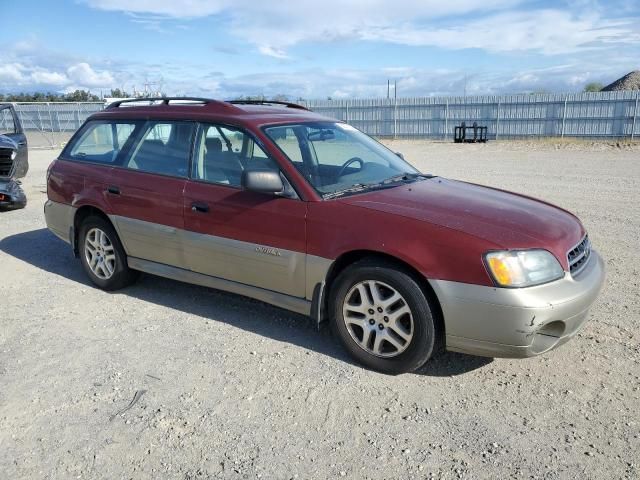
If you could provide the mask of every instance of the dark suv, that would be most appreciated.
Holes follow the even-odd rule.
[[[12,104],[0,104],[0,209],[12,209],[25,207],[27,199],[18,181],[27,174],[29,166],[27,140],[22,128],[20,120]]]
[[[529,197],[421,173],[395,153],[349,125],[316,114],[300,106],[273,102],[227,102],[204,99],[164,99],[115,103],[87,120],[48,170],[47,227],[71,245],[92,282],[109,291],[132,283],[140,271],[245,295],[331,323],[334,332],[353,356],[371,368],[392,373],[411,371],[425,363],[439,347],[478,355],[524,357],[541,354],[571,339],[587,319],[587,313],[604,281],[603,261],[593,249],[581,222],[568,211]]]

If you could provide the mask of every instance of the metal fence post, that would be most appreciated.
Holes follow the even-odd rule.
[[[501,103],[499,99],[497,104],[496,121],[496,129],[495,140],[498,140],[499,136],[499,127],[500,113],[500,109]]]
[[[349,123],[349,100],[346,100],[345,106],[346,110],[345,113],[345,122],[348,123]]]
[[[563,113],[562,120],[561,137],[564,137],[565,129],[565,123],[567,107],[567,97],[565,96]]]
[[[640,93],[637,93],[636,95],[634,112],[633,117],[632,127],[631,134],[631,139],[633,140],[634,138],[636,122]]]
[[[394,140],[397,139],[397,97],[395,97],[394,100]]]
[[[49,115],[50,126],[50,130],[52,134],[54,131],[53,110],[52,112],[51,104],[50,103],[46,103]]]
[[[444,136],[444,140],[446,140],[447,139],[448,129],[449,106],[449,102],[447,98],[445,105],[445,121]]]

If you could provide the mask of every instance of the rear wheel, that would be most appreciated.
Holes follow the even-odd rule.
[[[365,366],[386,373],[395,374],[413,371],[423,365],[433,353],[436,333],[431,308],[421,288],[410,274],[394,266],[365,260],[350,266],[337,277],[332,297],[333,315],[331,321],[333,330],[353,357]]]
[[[101,217],[90,216],[82,222],[79,233],[79,251],[82,264],[91,281],[100,288],[106,290],[116,290],[129,285],[137,279],[139,272],[133,270],[128,267],[125,253],[121,243],[112,225]]]

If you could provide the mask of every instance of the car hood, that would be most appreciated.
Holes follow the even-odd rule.
[[[467,233],[491,242],[501,248],[545,248],[554,252],[563,261],[568,250],[578,243],[584,234],[584,230],[579,220],[571,213],[551,204],[526,196],[493,188],[437,177],[388,189],[373,191],[340,199],[340,201],[356,206],[385,212],[435,224]]]

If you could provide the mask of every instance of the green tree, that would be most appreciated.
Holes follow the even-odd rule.
[[[604,87],[602,83],[596,82],[589,82],[584,88],[584,92],[600,92],[603,88]]]
[[[76,91],[64,95],[64,101],[80,102],[93,101],[100,101],[100,98],[96,95],[92,94],[90,91],[80,90],[74,90]]]
[[[109,96],[113,98],[128,98],[132,96],[127,92],[118,88],[114,88],[116,89],[111,89],[110,94]]]

